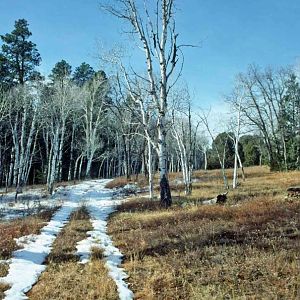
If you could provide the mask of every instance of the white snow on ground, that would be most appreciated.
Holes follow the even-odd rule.
[[[68,218],[73,209],[76,208],[76,203],[69,202],[64,204],[62,208],[55,214],[50,222],[42,229],[40,234],[35,236],[31,241],[32,235],[25,244],[24,242],[25,238],[21,237],[21,242],[24,248],[16,251],[13,253],[13,257],[10,261],[9,268],[9,272],[7,276],[0,279],[0,282],[4,282],[10,284],[11,288],[5,292],[5,299],[9,300],[26,299],[28,298],[23,294],[30,290],[32,286],[37,280],[40,274],[44,271],[46,267],[43,263],[46,257],[51,252],[51,246],[56,236],[67,221]]]
[[[113,246],[110,238],[106,233],[106,228],[107,224],[106,220],[110,213],[114,211],[114,207],[122,201],[118,200],[112,200],[112,191],[108,189],[103,189],[108,180],[95,180],[86,182],[76,185],[58,189],[51,201],[59,199],[63,201],[62,207],[56,212],[51,220],[41,231],[40,235],[32,235],[18,239],[17,243],[25,247],[13,253],[13,258],[8,261],[9,265],[9,272],[7,276],[0,278],[0,282],[7,283],[12,287],[5,292],[5,300],[12,300],[27,299],[25,293],[29,291],[40,275],[44,271],[46,267],[43,263],[46,257],[50,253],[52,243],[62,228],[68,221],[71,212],[77,208],[80,204],[84,203],[88,208],[92,218],[92,222],[94,230],[88,233],[90,237],[78,244],[78,253],[81,257],[81,262],[88,262],[90,254],[90,248],[93,246],[99,246],[103,248],[106,259],[106,264],[109,270],[109,274],[115,281],[118,288],[120,299],[124,300],[133,299],[133,293],[129,290],[127,285],[124,280],[127,277],[123,269],[118,267],[122,259],[122,255],[118,249]]]
[[[24,189],[23,193],[18,195],[17,201],[15,201],[15,192],[11,192],[7,193],[2,189],[0,189],[0,220],[6,221],[34,214],[41,211],[46,208],[58,206],[60,201],[50,201],[49,197],[45,194],[45,190],[41,188],[29,189],[30,188]]]
[[[94,191],[88,194],[91,199],[86,204],[91,216],[91,219],[94,230],[87,232],[88,238],[78,243],[77,248],[81,263],[88,263],[90,256],[90,251],[92,247],[99,247],[103,249],[107,267],[109,271],[109,274],[116,283],[119,294],[120,300],[128,300],[133,299],[133,292],[128,288],[128,284],[123,280],[128,277],[122,268],[119,267],[122,261],[122,255],[118,248],[114,247],[111,239],[107,233],[107,218],[114,210],[115,205],[120,204],[121,200],[110,200],[112,194],[111,190],[104,189],[105,183],[101,183],[101,189],[98,191]]]

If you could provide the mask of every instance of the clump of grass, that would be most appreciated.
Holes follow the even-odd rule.
[[[92,229],[92,225],[89,219],[89,213],[83,205],[79,210],[72,213],[69,223],[62,230],[53,244],[53,248],[47,260],[47,269],[41,276],[37,283],[28,294],[30,299],[37,300],[55,299],[59,300],[70,299],[118,299],[116,286],[112,279],[108,277],[108,273],[102,260],[103,253],[99,247],[93,247],[91,255],[91,261],[86,264],[82,264],[78,263],[78,257],[76,254],[76,243],[85,238],[86,238],[86,232]]]
[[[121,188],[125,186],[128,182],[130,182],[130,180],[129,180],[125,177],[118,177],[114,179],[107,183],[105,187],[108,188],[112,189],[115,188]]]
[[[1,283],[0,281],[0,299],[4,299],[5,294],[3,293],[11,287],[7,284]]]
[[[9,265],[7,263],[1,262],[0,263],[0,277],[5,277],[8,273]]]
[[[45,224],[45,222],[49,222],[55,211],[59,208],[55,208],[50,208],[46,209],[39,213],[35,215],[10,221],[8,222],[0,223],[0,237],[1,235],[0,244],[0,259],[7,259],[11,257],[13,251],[14,251],[20,248],[16,243],[15,239],[25,235],[34,234],[39,234],[40,230]]]
[[[75,254],[76,246],[77,242],[86,238],[86,232],[93,229],[91,222],[89,220],[89,214],[85,206],[83,206],[79,209],[72,213],[70,217],[70,221],[67,226],[64,227],[58,236],[53,243],[53,247],[51,252],[47,258],[47,263],[59,263],[71,261],[78,261],[79,257]]]
[[[91,259],[94,260],[100,260],[104,258],[104,256],[103,249],[99,247],[95,247],[95,246],[91,248]]]
[[[109,231],[115,242],[125,256],[124,266],[129,275],[129,281],[137,299],[296,299],[300,298],[300,267],[299,263],[300,227],[300,201],[285,201],[285,188],[295,181],[294,177],[300,173],[271,173],[265,168],[251,168],[245,170],[250,174],[247,180],[237,190],[229,192],[229,204],[222,206],[216,205],[212,206],[196,205],[183,208],[176,205],[168,210],[158,210],[156,204],[141,199],[125,202],[109,221]],[[191,196],[185,197],[186,201],[193,201],[202,197],[212,198],[220,191],[216,171],[206,171],[203,176],[199,173],[199,178],[208,178],[212,175],[212,185],[205,179],[196,183]]]
[[[80,299],[85,299],[89,300],[96,299],[112,299],[110,300],[118,299],[118,295],[113,281],[108,277],[106,268],[101,260],[94,260],[90,263],[84,265],[73,262],[67,262],[60,264],[50,265],[45,273],[42,274],[39,281],[28,295],[31,300],[44,300],[49,299],[63,300],[67,299],[71,300]]]
[[[9,267],[7,263],[0,263],[0,277],[5,277],[8,273],[8,271]],[[0,281],[0,299],[3,299],[4,297],[4,292],[9,289],[10,286],[7,284],[1,283]]]

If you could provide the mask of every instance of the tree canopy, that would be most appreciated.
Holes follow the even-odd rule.
[[[22,84],[31,79],[34,74],[35,78],[37,74],[35,68],[39,65],[41,61],[41,57],[36,47],[36,44],[29,40],[29,39],[32,34],[29,30],[29,26],[28,22],[24,19],[20,19],[15,21],[14,30],[10,33],[1,36],[2,43],[2,53],[0,57],[0,75],[2,80],[3,78],[5,82],[12,85],[17,83]]]

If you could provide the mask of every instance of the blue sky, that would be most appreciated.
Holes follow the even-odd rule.
[[[188,84],[194,96],[194,103],[203,107],[219,103],[223,93],[228,93],[232,87],[235,75],[239,72],[244,72],[249,64],[255,63],[263,67],[271,65],[273,66],[292,65],[299,62],[300,50],[300,0],[177,0],[177,28],[181,42],[202,45],[198,48],[190,48],[185,50],[185,63],[183,77]],[[99,10],[99,1],[95,0],[0,0],[0,34],[11,32],[15,19],[24,18],[28,20],[32,34],[32,40],[36,43],[43,60],[40,70],[47,75],[57,61],[64,59],[70,63],[74,68],[84,61],[88,62],[97,68],[98,64],[97,55],[97,40],[107,48],[112,47],[120,43],[125,44],[129,42],[122,32],[122,23]]]

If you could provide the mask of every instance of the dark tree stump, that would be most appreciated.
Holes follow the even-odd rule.
[[[162,206],[166,208],[170,207],[172,204],[172,200],[169,183],[168,180],[164,174],[162,178],[160,181],[160,202],[161,206]]]
[[[223,193],[225,194],[221,194],[217,195],[217,199],[216,203],[218,204],[222,204],[226,203],[227,199],[227,193]]]

